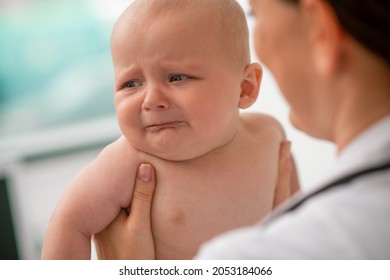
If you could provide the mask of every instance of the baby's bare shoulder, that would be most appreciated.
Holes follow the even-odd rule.
[[[128,146],[125,139],[122,137],[105,147],[96,158],[81,171],[74,179],[72,185],[77,189],[81,188],[85,190],[89,193],[93,193],[96,200],[105,205],[128,205],[131,195],[138,163],[136,150],[130,146]]]
[[[91,178],[97,178],[94,180],[100,180],[101,182],[112,181],[119,181],[127,179],[132,178],[131,174],[134,173],[138,163],[137,158],[138,155],[136,150],[130,146],[123,136],[118,139],[105,147],[99,154],[85,169],[83,173]]]
[[[128,142],[123,135],[120,138],[105,147],[100,153],[96,159],[96,161],[104,163],[104,164],[116,162],[117,163],[125,164],[125,165],[129,163],[129,159],[134,158],[137,154],[136,149],[133,148]]]
[[[278,139],[281,141],[286,138],[284,129],[277,119],[271,116],[266,114],[260,113],[247,113],[245,114],[241,114],[240,119],[243,126],[248,132],[256,137],[260,135],[268,136],[272,138]]]

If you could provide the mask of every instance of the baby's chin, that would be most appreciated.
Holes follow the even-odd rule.
[[[165,151],[163,152],[159,151],[155,151],[139,150],[142,152],[148,155],[162,160],[174,162],[185,162],[200,159],[210,153],[210,151],[202,151],[192,152],[175,150],[171,151]]]
[[[176,162],[184,162],[200,160],[207,158],[210,156],[220,152],[231,143],[231,141],[223,142],[214,142],[203,143],[203,145],[197,144],[186,144],[178,142],[174,144],[170,143],[164,143],[164,145],[155,145],[146,143],[145,141],[136,143],[135,142],[131,143],[128,138],[128,141],[131,146],[141,153],[155,158],[167,161]]]

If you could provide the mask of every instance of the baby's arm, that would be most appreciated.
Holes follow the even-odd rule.
[[[90,259],[91,245],[91,238],[93,234],[99,232],[111,223],[117,215],[121,208],[128,207],[131,200],[136,168],[136,164],[130,157],[132,153],[128,151],[123,139],[123,138],[106,147],[96,159],[78,174],[72,182],[57,206],[50,221],[45,238],[42,251],[42,259]]]

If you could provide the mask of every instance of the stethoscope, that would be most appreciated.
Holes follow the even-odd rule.
[[[283,215],[292,212],[296,210],[309,200],[322,194],[325,192],[345,185],[356,179],[367,176],[373,175],[379,172],[382,172],[390,169],[390,161],[383,163],[363,169],[357,171],[338,179],[337,179],[330,183],[303,197],[300,197],[277,210],[261,223],[263,225],[267,225]]]

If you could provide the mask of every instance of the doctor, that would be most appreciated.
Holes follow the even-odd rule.
[[[256,22],[254,33],[257,54],[263,63],[271,70],[291,108],[290,119],[295,127],[314,137],[334,142],[338,150],[338,156],[331,172],[309,193],[295,195],[275,211],[267,220],[250,227],[229,232],[210,241],[200,249],[197,258],[204,259],[390,259],[390,46],[390,1],[380,0],[250,0]],[[155,179],[153,168],[147,164],[136,183],[136,188],[130,216],[120,215],[112,225],[96,238],[98,253],[100,258],[154,258],[153,241],[150,226],[150,211]]]

